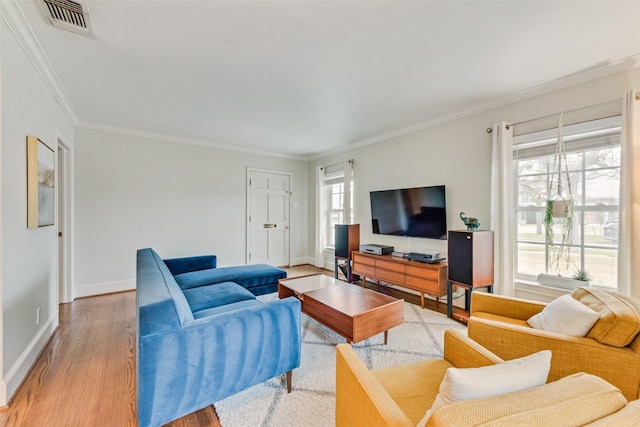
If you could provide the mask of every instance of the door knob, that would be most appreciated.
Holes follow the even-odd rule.
[[[277,224],[264,224],[263,227],[266,228],[276,228],[277,226]]]

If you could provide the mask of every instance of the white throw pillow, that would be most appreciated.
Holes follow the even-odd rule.
[[[551,302],[539,313],[528,319],[528,324],[533,328],[567,335],[577,337],[584,337],[599,319],[600,314],[575,299],[571,295],[567,294],[556,299]]]
[[[542,385],[546,383],[550,368],[551,350],[544,350],[528,356],[485,367],[475,368],[448,368],[440,385],[439,393],[423,419],[416,426],[423,427],[432,413],[438,408],[454,402],[487,397],[510,393]]]

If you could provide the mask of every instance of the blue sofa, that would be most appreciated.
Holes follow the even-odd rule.
[[[291,371],[300,365],[301,332],[300,319],[301,306],[297,299],[291,298],[262,303],[245,287],[230,281],[205,285],[195,279],[187,281],[184,288],[179,285],[178,276],[211,269],[215,266],[215,257],[193,257],[163,261],[154,250],[148,248],[138,250],[136,283],[137,297],[137,403],[139,427],[159,426],[212,404],[224,398],[278,375],[285,374],[289,392],[291,384]],[[257,269],[251,269],[246,277],[242,277],[236,267],[230,267],[238,280],[244,283],[259,283]]]

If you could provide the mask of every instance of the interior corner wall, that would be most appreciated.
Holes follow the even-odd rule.
[[[465,229],[458,215],[464,211],[467,215],[479,218],[482,229],[490,229],[491,169],[491,134],[485,130],[500,121],[515,123],[623,98],[624,92],[631,89],[640,90],[640,67],[628,70],[562,89],[552,91],[514,103],[426,128],[422,130],[344,152],[315,159],[309,165],[309,180],[310,220],[308,253],[315,254],[315,176],[313,172],[318,165],[331,165],[350,158],[354,158],[354,223],[360,223],[360,238],[362,243],[376,243],[394,246],[398,251],[436,251],[446,253],[447,242],[438,240],[376,235],[372,233],[369,191],[418,186],[446,185],[447,209],[447,224],[449,229]],[[326,260],[326,265],[333,265],[333,253]]]
[[[0,229],[2,234],[0,254],[0,280],[2,328],[1,334],[2,350],[2,379],[6,384],[5,400],[10,398],[25,376],[58,323],[58,279],[57,226],[50,226],[27,230],[26,136],[36,136],[56,150],[58,138],[62,136],[72,145],[73,127],[35,67],[7,26],[2,25],[0,29],[0,35],[2,74],[1,115],[0,194]],[[40,310],[40,323],[37,322],[37,310]]]
[[[217,254],[219,266],[245,264],[246,244],[246,184],[247,168],[253,168],[292,173],[290,253],[292,265],[307,262],[307,161],[232,151],[89,129],[77,128],[75,132],[74,181],[75,191],[74,268],[75,296],[80,297],[135,288],[136,249],[150,247],[166,258],[204,254]]]

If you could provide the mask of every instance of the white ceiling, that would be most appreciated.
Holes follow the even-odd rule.
[[[619,63],[634,65],[640,50],[640,1],[623,2],[567,1],[349,1],[88,1],[95,35],[92,39],[51,27],[33,0],[17,2],[61,85],[76,125],[252,151],[305,158],[362,144],[531,95],[531,88],[546,87],[575,75],[593,75],[593,70],[606,70]]]

